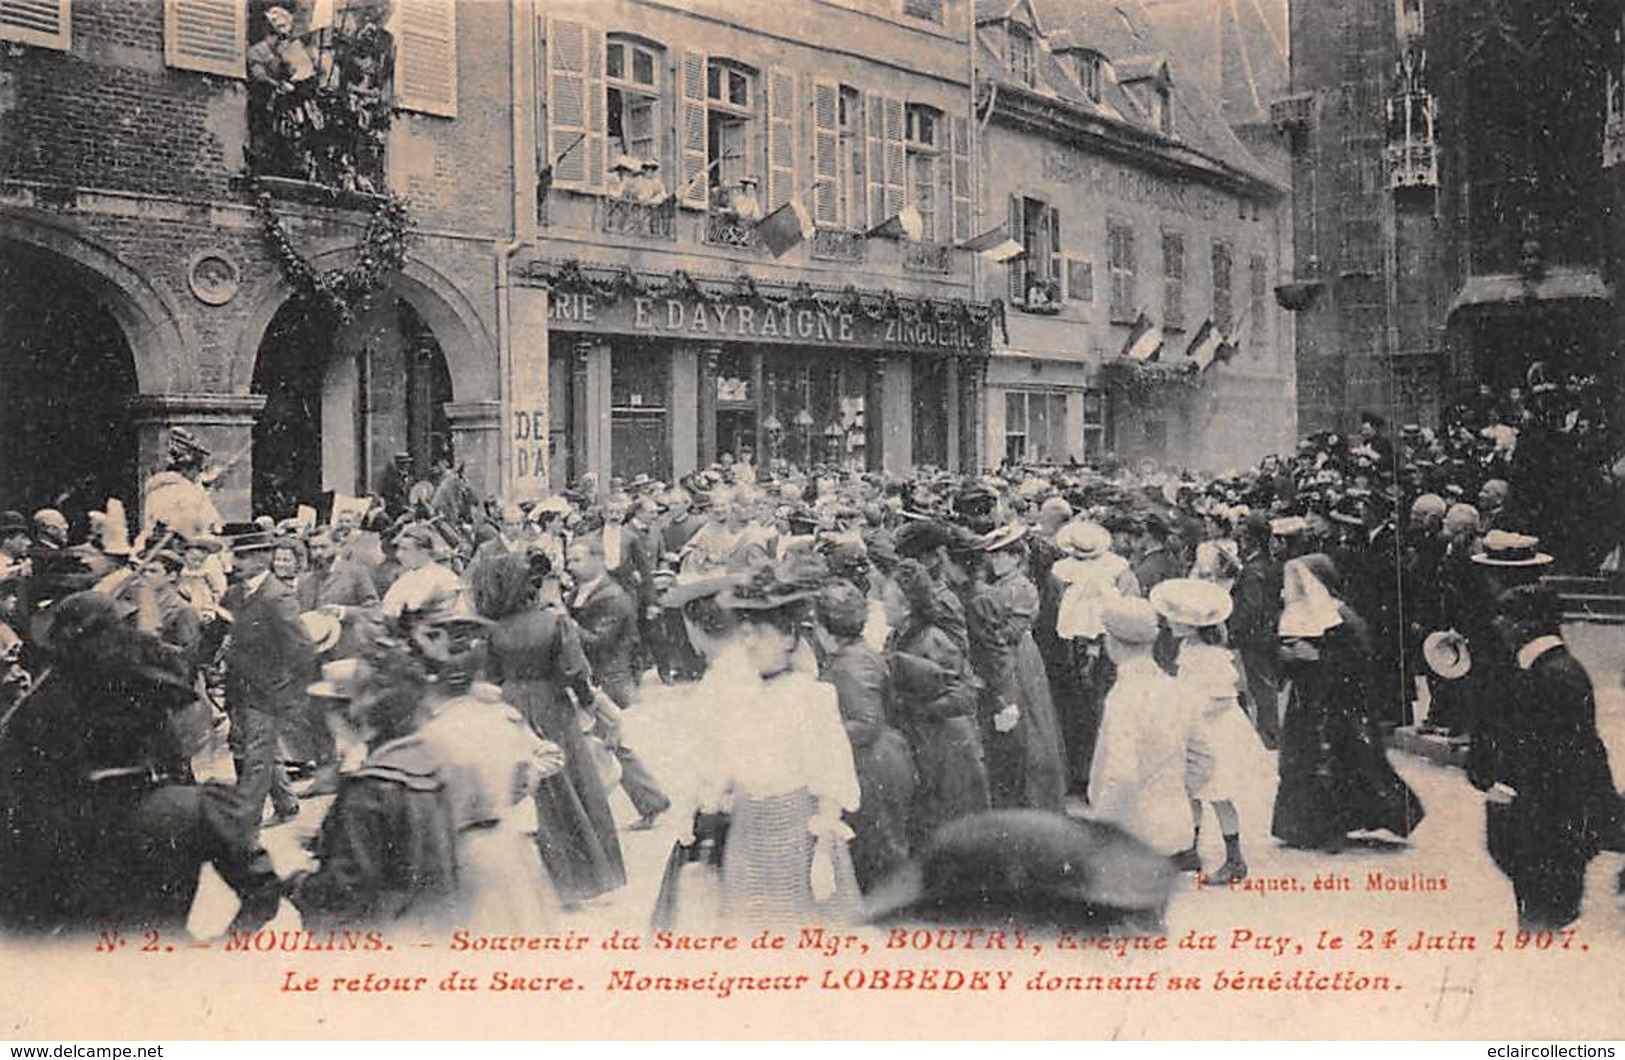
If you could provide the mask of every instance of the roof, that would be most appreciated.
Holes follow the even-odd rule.
[[[1038,86],[1020,86],[1008,74],[1002,57],[982,38],[977,63],[984,77],[1043,95],[1067,100],[1085,112],[1133,126],[1143,132],[1159,134],[1150,115],[1124,84],[1155,74],[1164,62],[1175,89],[1172,95],[1174,137],[1180,144],[1250,178],[1280,188],[1283,177],[1257,158],[1238,137],[1223,113],[1217,94],[1204,90],[1201,76],[1186,77],[1180,60],[1184,52],[1169,45],[1146,10],[1149,3],[1182,4],[1206,9],[1275,2],[1271,0],[1031,0],[1032,8],[1048,32],[1048,48],[1042,48]],[[1088,101],[1068,64],[1053,53],[1083,48],[1104,54],[1115,74],[1106,77],[1099,105]],[[1012,10],[1024,0],[978,0],[978,16],[985,10]]]
[[[1142,0],[1147,18],[1164,45],[1170,49],[1183,84],[1196,87],[1220,101],[1220,112],[1232,125],[1268,122],[1270,101],[1290,91],[1290,71],[1288,53],[1287,0]]]

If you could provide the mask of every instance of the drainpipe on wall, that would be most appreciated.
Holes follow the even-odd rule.
[[[518,251],[536,239],[535,174],[534,126],[529,119],[529,102],[535,97],[531,87],[534,15],[533,0],[510,0],[511,27],[510,88],[510,126],[512,153],[512,239],[493,244],[496,279],[496,316],[500,395],[503,415],[498,431],[498,493],[505,501],[513,460],[513,430],[506,404],[514,391],[512,373],[514,340],[511,311],[511,260]]]

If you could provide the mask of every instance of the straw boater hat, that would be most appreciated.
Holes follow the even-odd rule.
[[[314,650],[317,655],[325,654],[337,645],[342,635],[342,625],[338,618],[328,612],[316,610],[304,612],[299,615],[299,623],[312,644]]]
[[[1106,633],[1127,644],[1149,645],[1158,640],[1159,626],[1156,611],[1148,601],[1135,597],[1111,599],[1102,609],[1101,618]]]
[[[1025,538],[1029,528],[1023,523],[1013,522],[997,528],[982,536],[979,542],[980,551],[991,553],[1004,551],[1013,547]]]
[[[1431,633],[1425,638],[1422,647],[1423,657],[1430,670],[1442,679],[1453,680],[1463,677],[1471,670],[1471,658],[1467,642],[1463,635],[1454,630],[1439,630]]]
[[[1553,555],[1538,551],[1540,539],[1534,536],[1493,529],[1483,538],[1484,552],[1471,556],[1472,562],[1485,566],[1504,567],[1532,567],[1550,565],[1554,560]]]
[[[1071,522],[1061,527],[1056,533],[1055,544],[1070,557],[1086,560],[1098,558],[1110,551],[1112,543],[1111,533],[1105,528],[1096,522],[1082,520]]]
[[[1231,613],[1233,605],[1230,593],[1217,583],[1198,579],[1178,578],[1163,581],[1154,587],[1149,595],[1150,602],[1156,611],[1171,622],[1198,628],[1215,626],[1224,622]]]

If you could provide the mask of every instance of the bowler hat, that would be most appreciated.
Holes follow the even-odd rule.
[[[0,512],[0,536],[7,536],[20,533],[26,534],[31,532],[31,525],[27,519],[22,513],[12,510]]]

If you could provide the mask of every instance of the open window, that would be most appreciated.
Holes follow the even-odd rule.
[[[640,163],[660,162],[663,150],[661,107],[665,62],[663,50],[651,42],[623,34],[609,34],[605,44],[605,92],[608,147],[612,154]]]
[[[934,108],[920,104],[908,104],[905,113],[905,139],[907,158],[909,200],[921,218],[921,241],[936,242],[946,237],[948,225],[939,193],[939,168],[941,164],[939,142],[943,119],[942,113]]]
[[[1060,212],[1055,206],[1038,199],[1021,196],[1011,196],[1008,216],[1011,238],[1022,245],[1025,254],[1009,262],[1011,303],[1029,312],[1058,314],[1062,306],[1064,276],[1060,234]]]

